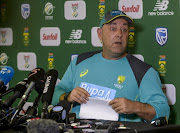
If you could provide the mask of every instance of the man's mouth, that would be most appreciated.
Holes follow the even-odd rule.
[[[115,44],[122,44],[122,42],[115,42]]]

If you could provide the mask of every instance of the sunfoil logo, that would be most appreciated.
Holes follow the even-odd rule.
[[[157,1],[153,10],[153,12],[148,12],[148,15],[151,16],[169,16],[167,15],[171,16],[169,15],[174,15],[174,11],[167,11],[168,7],[168,6],[170,2],[169,0],[164,0],[160,1],[162,0],[157,0]]]

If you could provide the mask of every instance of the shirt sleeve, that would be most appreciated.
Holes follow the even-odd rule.
[[[165,95],[162,90],[162,87],[160,79],[157,71],[156,71],[152,68],[150,68],[146,73],[141,82],[139,95],[140,101],[140,102],[149,104],[155,108],[156,114],[154,118],[152,119],[154,120],[161,117],[165,117],[169,118],[170,109],[168,103],[168,101]]]
[[[59,101],[60,96],[64,93],[68,93],[68,92],[72,91],[73,87],[72,89],[73,85],[73,78],[74,80],[73,76],[74,74],[72,73],[76,72],[73,70],[75,69],[75,65],[77,58],[73,59],[75,60],[72,60],[65,73],[63,77],[60,82],[56,85],[53,96],[52,101],[52,105],[57,105]]]

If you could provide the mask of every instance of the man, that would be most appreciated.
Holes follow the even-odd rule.
[[[119,115],[119,120],[122,121],[151,121],[156,119],[160,117],[169,117],[169,112],[170,112],[167,100],[165,95],[163,94],[160,80],[157,72],[149,65],[139,60],[126,51],[127,44],[128,40],[129,31],[129,27],[133,25],[133,20],[123,12],[118,10],[113,10],[106,13],[102,19],[100,25],[100,27],[97,31],[99,39],[103,42],[103,50],[101,51],[92,52],[81,54],[75,59],[71,63],[61,81],[57,86],[55,90],[52,103],[56,105],[60,99],[60,101],[65,99],[73,103],[72,113],[74,111],[78,117],[79,115],[80,104],[86,103],[88,97],[93,95],[92,90],[99,87],[98,94],[102,96],[106,91],[102,89],[107,89],[111,93],[106,94],[103,98],[108,97],[115,91],[115,96],[110,98],[111,100],[109,104]]]

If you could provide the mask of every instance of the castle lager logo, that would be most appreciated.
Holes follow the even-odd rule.
[[[24,19],[27,19],[30,15],[30,5],[28,4],[22,4],[21,7],[21,14]]]

